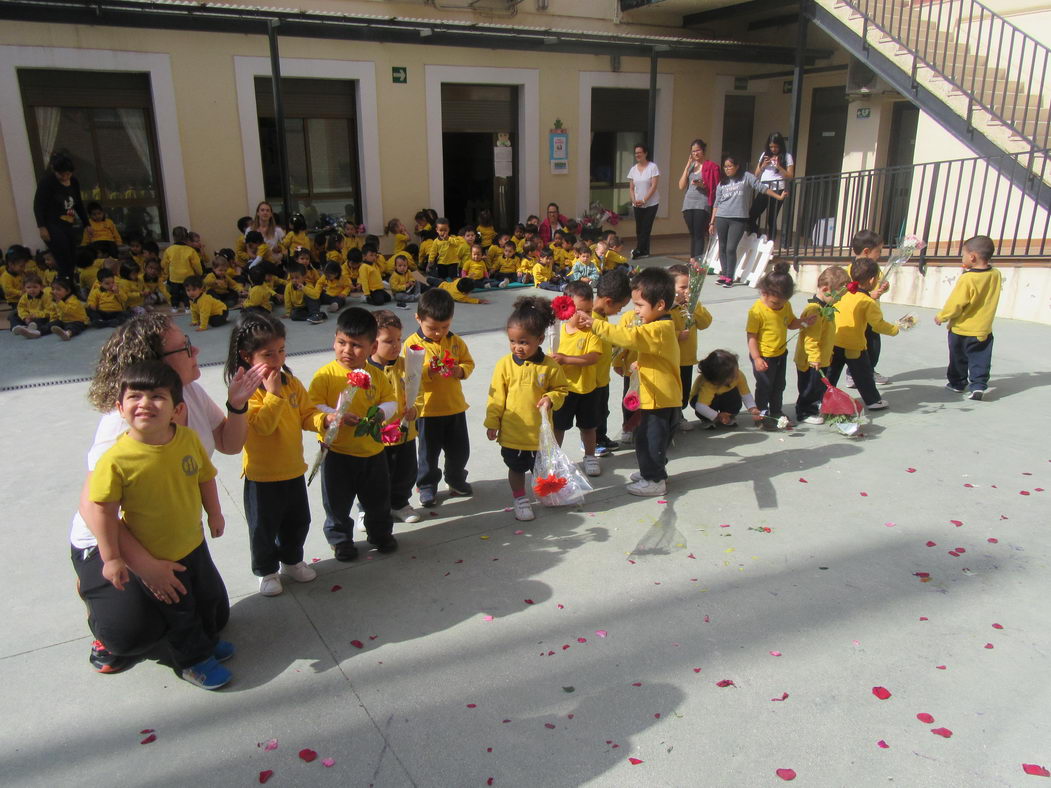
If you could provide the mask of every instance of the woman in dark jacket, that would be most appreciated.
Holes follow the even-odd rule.
[[[60,276],[73,280],[75,255],[82,233],[82,227],[87,224],[87,217],[81,198],[79,181],[73,176],[74,166],[72,160],[65,154],[59,153],[52,156],[47,172],[39,183],[34,198],[34,212],[40,236],[54,256]]]

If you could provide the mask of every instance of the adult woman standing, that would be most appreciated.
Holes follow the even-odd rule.
[[[545,218],[541,223],[539,227],[540,238],[545,246],[551,242],[554,236],[554,232],[565,227],[569,221],[568,217],[561,214],[558,204],[552,202],[548,204]]]
[[[161,360],[177,372],[183,383],[187,426],[195,430],[208,455],[216,449],[225,454],[237,454],[242,450],[247,432],[247,401],[262,381],[262,364],[235,376],[228,390],[225,415],[196,381],[201,376],[197,361],[198,350],[166,314],[149,313],[132,319],[114,332],[101,349],[100,361],[89,389],[89,400],[102,414],[88,458],[89,475],[82,490],[79,512],[75,515],[70,536],[73,565],[78,577],[78,592],[88,609],[88,624],[95,637],[89,662],[100,673],[117,673],[163,644],[166,626],[157,606],[177,601],[187,591],[176,575],[184,567],[174,562],[155,558],[122,526],[120,537],[121,550],[134,576],[122,591],[115,588],[102,576],[102,563],[94,534],[99,526],[87,496],[90,474],[98,460],[125,430],[126,425],[113,406],[118,399],[120,378],[129,365],[148,360]],[[223,598],[216,601],[215,629],[222,629],[229,616],[229,603],[220,577],[217,583]]]
[[[260,232],[272,253],[276,253],[276,259],[280,259],[281,255],[280,246],[281,242],[286,232],[277,224],[271,204],[263,200],[257,206],[253,219],[246,232],[254,230]]]
[[[40,181],[35,193],[33,207],[39,235],[54,256],[60,276],[72,280],[74,276],[75,251],[82,235],[81,227],[87,224],[88,219],[81,198],[79,181],[74,177],[74,165],[70,157],[59,152],[51,157],[48,170]]]
[[[684,219],[691,237],[690,254],[691,263],[698,263],[703,255],[711,217],[711,204],[720,179],[719,166],[714,162],[706,159],[706,143],[701,139],[695,139],[691,144],[689,157],[678,184],[684,195],[682,211]]]
[[[779,131],[769,134],[766,147],[760,157],[754,174],[765,187],[781,195],[785,192],[788,181],[794,177],[795,171],[794,157],[787,152],[784,138]],[[776,222],[781,204],[779,200],[774,200],[767,195],[760,195],[754,202],[749,213],[749,229],[759,235],[759,219],[769,207],[766,225],[766,235],[769,240],[775,240]]]
[[[650,235],[659,204],[658,189],[660,174],[656,164],[649,160],[649,149],[641,143],[635,146],[634,151],[636,162],[628,173],[630,199],[633,206],[636,225],[636,245],[632,252],[632,259],[649,256],[650,252]]]
[[[721,262],[721,274],[716,283],[729,289],[734,284],[738,245],[745,231],[749,214],[749,207],[756,196],[765,194],[776,200],[784,199],[782,195],[762,185],[753,173],[742,170],[736,158],[730,155],[723,158],[723,175],[715,193],[709,232],[717,232]]]

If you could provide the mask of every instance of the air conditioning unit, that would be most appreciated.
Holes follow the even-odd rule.
[[[860,60],[852,58],[848,66],[846,88],[847,97],[861,97],[877,95],[887,92],[893,92],[892,88],[880,78],[867,64]]]

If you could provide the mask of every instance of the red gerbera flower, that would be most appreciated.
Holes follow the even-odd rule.
[[[553,473],[546,477],[541,477],[537,479],[533,487],[534,490],[539,497],[545,497],[561,490],[567,483],[566,477],[556,477]]]
[[[553,299],[552,306],[556,318],[560,320],[567,320],[575,314],[576,310],[575,304],[571,296],[561,295]]]

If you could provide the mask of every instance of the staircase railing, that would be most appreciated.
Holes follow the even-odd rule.
[[[1051,49],[976,0],[933,0],[929,2],[902,2],[898,0],[843,0],[846,5],[863,16],[865,28],[872,24],[912,55],[912,81],[916,83],[918,66],[925,65],[968,97],[967,122],[971,123],[975,106],[979,107],[1028,142],[1034,150],[1048,148],[1051,116],[1047,111],[1044,91],[1051,63]]]
[[[850,239],[860,228],[878,231],[892,248],[906,234],[916,234],[928,243],[918,258],[922,267],[928,258],[959,257],[965,240],[975,235],[988,235],[995,241],[999,255],[1026,258],[1047,258],[1051,253],[1051,189],[1045,176],[1051,175],[1047,150],[821,175],[798,177],[790,181],[781,211],[777,254],[796,261],[818,257],[842,260],[850,259]],[[1026,171],[1024,178],[1003,173]]]

